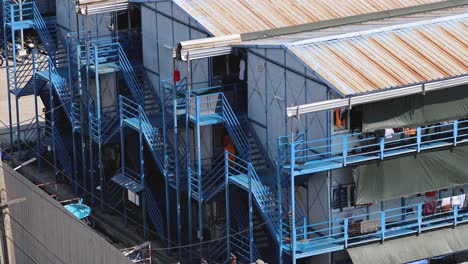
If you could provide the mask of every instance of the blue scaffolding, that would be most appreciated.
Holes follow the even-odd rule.
[[[11,61],[7,60],[7,91],[14,95],[16,112],[19,113],[19,99],[24,96],[33,95],[35,99],[35,118],[26,124],[26,133],[21,133],[19,115],[14,125],[12,118],[12,102],[8,97],[11,148],[21,160],[36,154],[38,161],[38,170],[42,168],[42,155],[50,150],[55,175],[65,174],[71,178],[75,192],[79,193],[82,185],[83,196],[95,206],[95,198],[99,196],[99,206],[121,209],[126,223],[129,211],[125,202],[127,191],[142,196],[141,209],[144,237],[148,239],[151,229],[172,248],[176,241],[179,259],[183,258],[182,247],[188,248],[190,262],[208,259],[227,264],[233,254],[242,262],[252,263],[263,255],[257,243],[261,235],[274,242],[277,250],[275,262],[294,262],[298,259],[341,250],[358,245],[421,232],[435,228],[457,225],[468,221],[468,212],[455,206],[451,210],[428,216],[422,213],[422,203],[318,223],[310,223],[306,214],[296,203],[295,193],[299,177],[373,161],[450,146],[455,147],[468,141],[468,121],[455,121],[433,127],[418,127],[413,136],[400,133],[401,139],[389,142],[384,137],[368,136],[361,133],[340,135],[309,141],[301,133],[279,137],[277,143],[276,160],[272,160],[257,136],[248,117],[235,109],[227,91],[231,85],[212,86],[208,83],[190,83],[191,75],[179,81],[161,81],[159,94],[147,76],[144,66],[128,57],[124,45],[131,45],[116,38],[92,36],[90,32],[70,32],[65,36],[53,26],[53,20],[43,18],[34,2],[17,3],[10,0],[3,0],[3,38],[6,54],[13,54]],[[224,126],[235,148],[235,153],[225,151],[218,156],[206,158],[202,148],[202,128],[215,125]],[[221,239],[204,239],[204,205],[214,201],[224,203],[225,215],[224,223],[225,231]],[[25,29],[35,29],[48,54],[35,53],[21,61],[16,55],[17,34]],[[112,74],[120,75],[125,83],[125,88],[115,92],[115,101],[103,107],[103,79]],[[104,148],[114,143],[120,145],[120,165],[116,171],[105,171]],[[379,227],[375,232],[359,236],[350,235],[349,225],[364,219],[376,219]],[[47,111],[45,117],[38,115],[37,96],[42,100]],[[35,141],[33,152],[21,150],[21,143]],[[266,230],[266,234],[256,235],[259,228]],[[151,164],[156,166],[157,174],[149,170]],[[255,225],[257,216],[261,224]],[[185,205],[188,213],[183,213]]]

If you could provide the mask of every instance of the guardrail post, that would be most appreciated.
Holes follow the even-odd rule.
[[[307,219],[304,215],[303,220],[303,233],[304,231],[303,238],[306,239],[307,239]]]
[[[346,249],[348,246],[348,226],[349,220],[350,219],[346,218],[344,220],[344,248]]]
[[[251,164],[247,163],[249,192],[248,198],[249,208],[249,262],[253,262],[253,246],[254,240],[253,235],[253,198],[252,191],[253,193],[252,186],[252,177]]]
[[[385,232],[386,228],[385,223],[385,211],[381,211],[380,221],[381,227],[381,241],[382,243],[385,239]]]
[[[228,153],[226,150],[224,153],[224,162],[225,172],[224,170],[225,176],[225,200],[226,220],[226,234],[227,242],[226,246],[227,252],[227,260],[228,258],[229,260],[231,251],[230,246],[230,216],[229,187],[229,158]],[[190,181],[189,184],[191,184]]]
[[[458,205],[454,205],[453,208],[454,225],[454,227],[456,227],[458,223],[458,209],[459,211]],[[463,202],[462,200],[461,202]]]
[[[422,224],[422,206],[423,206],[422,204],[418,204],[417,209],[417,214],[418,230],[418,234],[422,233],[421,232]]]
[[[347,166],[347,160],[348,148],[348,144],[347,135],[344,135],[342,140],[343,142],[342,152],[343,158],[343,165],[344,167]]]
[[[381,137],[380,140],[380,157],[382,161],[384,158],[385,141],[385,137]]]
[[[421,150],[421,127],[417,127],[416,131],[417,139],[417,152],[419,153]]]
[[[453,123],[453,145],[455,146],[457,145],[458,129],[458,120],[454,120]]]

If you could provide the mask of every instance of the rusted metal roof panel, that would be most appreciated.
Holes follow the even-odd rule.
[[[468,14],[464,14],[424,23],[408,24],[408,27],[402,26],[395,29],[388,28],[380,30],[365,31],[349,34],[349,37],[341,35],[306,41],[299,44],[288,46],[289,50],[305,63],[319,74],[344,95],[372,92],[378,90],[392,88],[464,75],[468,75]]]
[[[332,1],[316,0],[254,0],[174,0],[178,5],[201,24],[215,36],[246,33],[298,25],[372,13],[440,2],[444,0],[407,0],[403,1],[385,0],[336,0]]]
[[[316,30],[307,31],[299,33],[277,36],[246,41],[243,41],[234,45],[238,47],[275,46],[287,45],[293,42],[308,40],[323,37],[349,33],[354,32],[386,27],[402,24],[407,24],[422,21],[457,15],[468,13],[468,5],[458,7],[448,8],[408,15],[368,21],[364,22],[332,27]]]

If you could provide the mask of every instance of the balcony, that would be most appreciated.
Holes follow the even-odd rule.
[[[423,127],[417,127],[414,132],[401,132],[386,136],[376,136],[375,133],[354,133],[334,136],[327,138],[308,141],[303,140],[303,136],[297,138],[294,142],[290,143],[290,137],[281,137],[278,141],[278,150],[282,168],[290,171],[292,175],[297,176],[355,165],[365,162],[376,160],[382,160],[391,157],[413,153],[417,153],[428,150],[450,146],[455,146],[468,142],[468,120],[455,120],[441,124]]]
[[[378,242],[385,243],[385,240],[405,236],[418,234],[435,229],[444,228],[448,227],[453,228],[460,224],[468,222],[468,209],[462,200],[460,204],[444,204],[442,199],[422,204],[416,204],[345,218],[336,219],[331,221],[313,224],[308,224],[305,220],[303,226],[296,227],[295,250],[296,258],[302,258],[345,249],[351,247],[374,242]]]

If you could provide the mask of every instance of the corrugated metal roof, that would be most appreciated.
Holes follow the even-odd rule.
[[[448,8],[408,15],[368,21],[360,23],[355,23],[346,25],[324,28],[325,29],[314,30],[298,33],[258,39],[254,40],[244,41],[234,45],[240,47],[271,46],[278,46],[287,45],[292,42],[294,42],[335,35],[344,34],[352,32],[362,31],[396,25],[403,24],[407,24],[422,21],[463,14],[468,12],[468,5],[462,6],[452,8]]]
[[[130,4],[128,0],[76,0],[76,11],[82,15],[92,15],[118,11],[126,10],[130,8]]]
[[[219,36],[252,32],[298,25],[358,15],[414,6],[439,2],[444,2],[441,0],[407,0],[403,1],[385,0],[336,0],[332,1],[318,0],[257,0],[255,1],[247,0],[174,0],[178,5],[201,24],[215,36]]]
[[[289,50],[336,88],[344,95],[371,92],[382,89],[398,87],[468,74],[468,14],[433,21],[396,29],[387,28],[386,30],[353,33],[348,37],[340,35],[322,40],[311,40],[300,45],[288,46]]]

